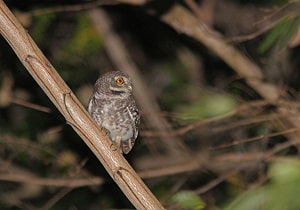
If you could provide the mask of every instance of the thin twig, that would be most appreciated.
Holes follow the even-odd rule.
[[[99,6],[108,5],[114,5],[122,3],[134,5],[142,5],[147,1],[145,0],[96,0],[98,1],[94,1],[77,4],[60,6],[45,8],[32,10],[29,14],[33,16],[37,16],[54,13],[65,12],[75,12],[95,8]]]
[[[33,109],[39,111],[47,113],[51,113],[51,109],[47,107],[36,104],[20,99],[11,97],[10,100],[10,102],[21,106]]]
[[[232,42],[241,42],[250,40],[255,38],[264,33],[272,28],[283,18],[287,16],[288,16],[292,17],[298,15],[300,11],[300,7],[299,2],[295,1],[289,1],[281,7],[269,15],[258,21],[254,24],[258,30],[254,32],[249,34],[232,37],[227,41]]]
[[[44,178],[38,177],[31,175],[22,174],[10,173],[0,173],[0,180],[5,181],[15,182],[24,183],[35,185],[47,186],[58,187],[67,187],[74,188],[86,186],[90,186],[101,185],[104,181],[101,177],[97,177],[79,178],[70,179],[70,178],[63,179],[53,178]]]
[[[244,143],[247,143],[255,141],[266,138],[269,138],[281,135],[283,135],[296,132],[300,130],[300,128],[291,128],[284,131],[275,132],[270,134],[264,134],[249,138],[235,141],[227,144],[223,144],[218,146],[215,146],[210,148],[211,150],[222,149],[237,145]]]
[[[53,206],[54,205],[62,198],[70,192],[71,192],[73,188],[64,188],[62,189],[57,193],[49,200],[43,205],[41,209],[51,209]]]
[[[199,188],[192,191],[196,193],[198,194],[202,194],[205,193],[218,185],[228,178],[230,176],[231,176],[239,171],[240,169],[238,166],[237,169],[231,170],[228,172],[211,181],[203,186],[202,186]]]

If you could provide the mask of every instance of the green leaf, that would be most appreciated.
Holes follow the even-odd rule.
[[[205,206],[205,204],[203,200],[196,194],[190,191],[181,191],[172,196],[171,201],[179,206],[183,209],[189,209],[200,210],[204,208]]]
[[[300,161],[297,159],[285,159],[274,162],[271,166],[269,172],[270,181],[266,184],[256,189],[251,190],[244,193],[236,198],[225,210],[250,210],[254,209],[259,210],[269,209],[276,210],[293,210],[300,209],[300,202],[299,198],[300,192]]]
[[[231,111],[236,107],[236,101],[232,96],[225,94],[219,94],[210,92],[210,93],[202,97],[198,100],[191,104],[189,104],[178,109],[178,111],[182,117],[183,118],[187,120],[198,120],[203,118],[220,116],[226,114]]]
[[[275,161],[277,162],[273,163],[269,171],[270,176],[272,177],[272,181],[276,183],[286,183],[292,181],[294,182],[295,181],[300,183],[300,163],[298,160],[292,159],[282,159],[279,161]]]
[[[282,20],[278,22],[274,28],[270,31],[262,43],[259,48],[259,52],[263,53],[270,49],[274,46],[278,44],[280,48],[282,48],[286,45],[298,28],[300,24],[300,16],[294,17],[294,18],[287,16],[282,19]]]

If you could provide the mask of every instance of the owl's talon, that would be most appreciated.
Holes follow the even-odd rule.
[[[118,142],[112,142],[111,146],[109,147],[114,151],[118,151],[119,150],[122,155],[122,151],[120,147],[120,143],[119,145]]]
[[[109,133],[109,130],[103,127],[101,127],[101,131],[105,133],[105,135],[109,135],[110,131]]]
[[[110,146],[110,150],[111,148],[114,152],[115,151],[118,149],[116,144],[114,143],[113,142]]]
[[[115,141],[112,142],[111,147],[113,151],[118,151],[119,150],[122,155],[121,142],[121,137],[119,136],[117,136],[115,140]]]

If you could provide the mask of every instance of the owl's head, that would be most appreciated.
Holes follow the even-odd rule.
[[[119,93],[131,93],[132,91],[132,83],[128,75],[122,74],[117,74],[116,76],[112,77],[110,83],[110,87],[109,87],[112,92]]]
[[[124,95],[131,94],[132,90],[132,82],[130,78],[125,72],[119,71],[113,71],[105,74],[100,77],[97,81],[95,87],[95,92],[113,95],[120,95],[118,94]]]

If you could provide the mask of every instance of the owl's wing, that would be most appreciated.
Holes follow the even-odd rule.
[[[87,109],[90,115],[96,122],[100,127],[102,127],[102,123],[104,118],[102,110],[104,105],[105,101],[104,101],[100,99],[96,99],[95,97],[91,97],[88,105]]]
[[[96,109],[94,108],[96,108],[98,103],[94,96],[94,93],[90,98],[87,109],[90,115],[93,116],[93,112],[94,113]]]
[[[134,125],[132,126],[133,128],[133,136],[134,140],[137,138],[138,134],[138,130],[140,123],[140,118],[139,111],[136,105],[135,101],[133,97],[130,97],[129,100],[129,106],[127,106],[127,108]]]

